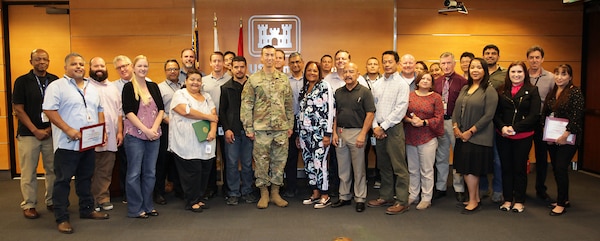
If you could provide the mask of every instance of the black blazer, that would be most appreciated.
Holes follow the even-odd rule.
[[[534,86],[523,85],[520,90],[516,93],[514,97],[511,96],[511,90],[512,86],[502,88],[503,92],[499,94],[498,105],[494,119],[494,123],[497,129],[500,130],[505,126],[512,126],[516,133],[531,131],[534,131],[539,123],[541,103],[541,99],[539,95],[538,88]]]

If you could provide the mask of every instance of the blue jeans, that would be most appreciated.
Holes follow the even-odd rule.
[[[71,178],[75,175],[75,185],[76,193],[79,198],[79,208],[80,216],[87,216],[93,211],[94,205],[94,200],[91,191],[91,179],[94,172],[95,162],[95,152],[93,149],[83,152],[61,149],[56,149],[54,156],[54,167],[56,178],[54,185],[53,201],[55,218],[57,223],[69,221],[69,214],[67,209],[70,204],[69,201],[70,186]]]
[[[145,212],[148,213],[154,209],[152,195],[153,190],[155,183],[155,177],[156,165],[160,142],[159,140],[151,141],[139,139],[130,135],[125,135],[124,144],[127,156],[127,167],[126,188],[128,215],[130,217],[136,217]]]
[[[242,135],[235,135],[235,140],[232,144],[226,143],[225,146],[225,151],[227,154],[226,174],[227,184],[229,188],[228,195],[232,197],[239,197],[248,194],[252,192],[253,178],[254,174],[252,168],[252,159],[253,141],[248,138],[242,130]],[[241,172],[238,171],[238,160],[241,165]],[[240,181],[241,183],[241,191],[240,188]]]
[[[503,192],[502,183],[502,169],[499,154],[497,149],[496,136],[495,134],[494,136],[493,151],[494,152],[493,163],[493,170],[492,187],[492,191],[495,192],[501,193]],[[489,188],[489,181],[487,176],[481,176],[480,179],[479,185],[480,191],[483,191],[483,193],[487,193],[487,191]]]

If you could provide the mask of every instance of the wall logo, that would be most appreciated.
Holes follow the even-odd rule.
[[[250,28],[248,32],[249,36],[248,37],[250,46],[249,51],[251,56],[256,57],[260,57],[262,47],[268,45],[272,45],[276,48],[284,51],[286,55],[295,52],[300,52],[301,48],[301,26],[300,17],[293,15],[255,15],[250,17],[248,25]]]

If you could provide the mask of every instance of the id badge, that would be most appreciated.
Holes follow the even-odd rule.
[[[45,123],[49,122],[49,118],[47,116],[43,111],[41,114],[41,119],[43,123]]]
[[[212,151],[212,145],[208,144],[209,145],[206,145],[205,149],[205,153],[210,154]]]
[[[222,126],[219,126],[217,131],[219,136],[223,136],[224,134],[224,132]]]
[[[87,112],[87,121],[91,123],[92,122],[92,118],[89,112]]]
[[[371,135],[370,140],[372,146],[376,146],[376,139],[373,135],[372,137]]]
[[[338,138],[338,146],[341,146],[339,147],[343,146],[342,142],[342,138]]]
[[[443,106],[444,110],[447,110],[447,103],[445,102],[443,102]]]

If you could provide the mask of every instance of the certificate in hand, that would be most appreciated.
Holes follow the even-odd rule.
[[[543,135],[543,140],[546,141],[554,142],[566,131],[566,127],[570,120],[563,118],[559,118],[547,116],[549,117],[546,117]],[[575,138],[576,138],[575,134],[570,134],[567,138],[567,144],[574,145],[575,143]]]
[[[105,134],[105,123],[101,123],[97,124],[83,127],[80,130],[81,135],[80,144],[79,148],[80,152],[88,150],[104,144]]]

